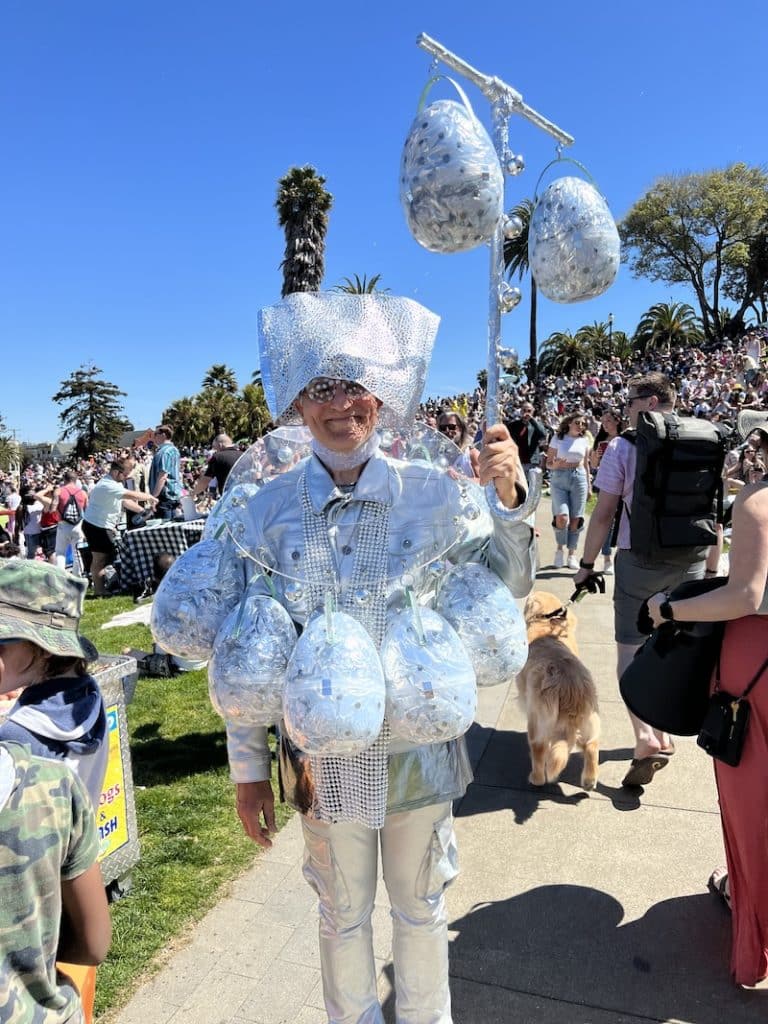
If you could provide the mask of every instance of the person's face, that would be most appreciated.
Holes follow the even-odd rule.
[[[20,687],[26,686],[38,681],[34,668],[37,661],[36,654],[40,651],[31,642],[20,640],[0,641],[0,694],[6,694]]]
[[[443,417],[438,421],[437,428],[439,432],[455,442],[459,441],[462,432],[461,427],[454,417]]]
[[[639,413],[643,411],[651,411],[658,405],[656,396],[637,391],[633,389],[627,395],[625,411],[631,427],[635,428],[637,424]]]
[[[613,434],[617,433],[618,427],[618,423],[614,416],[610,413],[604,413],[601,419],[601,425],[607,432]]]
[[[580,436],[584,434],[586,427],[586,420],[584,416],[579,416],[571,421],[569,425],[569,434],[572,436]]]
[[[531,419],[534,411],[533,406],[529,405],[524,405],[522,408],[522,419],[527,421]]]
[[[129,461],[125,466],[123,470],[117,473],[116,478],[118,482],[125,482],[130,476],[134,468],[135,463]]]
[[[376,427],[381,401],[363,388],[361,394],[348,394],[344,389],[344,382],[333,381],[328,400],[320,401],[310,398],[306,389],[295,401],[295,407],[313,436],[323,445],[331,450],[343,453],[352,451],[368,440]],[[312,387],[316,382],[312,381],[307,388],[319,397],[323,389],[318,390]],[[324,378],[327,383],[331,378]]]

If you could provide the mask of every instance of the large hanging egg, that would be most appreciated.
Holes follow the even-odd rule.
[[[435,604],[436,609],[455,629],[467,650],[475,672],[478,686],[488,686],[507,682],[524,667],[528,654],[526,628],[523,616],[508,588],[490,569],[480,563],[469,563],[452,567],[447,574],[439,590]]]
[[[392,616],[381,649],[381,657],[387,688],[386,713],[393,738],[420,744],[444,742],[465,734],[474,719],[477,700],[475,674],[467,652],[453,628],[438,613],[426,608],[418,608],[418,622],[413,609],[405,609]]]
[[[286,668],[297,639],[296,628],[287,611],[273,598],[258,594],[248,594],[238,607],[227,616],[216,637],[208,671],[210,699],[215,709],[224,718],[251,725],[270,725],[280,721]]]
[[[152,603],[151,628],[156,641],[166,651],[181,658],[206,661],[210,656],[216,635],[228,613],[239,603],[244,587],[244,581],[240,563],[230,558],[222,558],[225,546],[217,540],[209,539],[198,542],[175,561],[162,581]]]
[[[537,202],[529,227],[528,251],[530,268],[539,291],[553,301],[563,303],[579,302],[601,295],[615,281],[620,259],[620,242],[616,225],[605,200],[590,183],[576,177],[563,177],[551,183]]]
[[[311,755],[353,756],[372,745],[380,733],[384,719],[385,693],[384,677],[376,648],[363,626],[345,612],[335,612],[328,616],[324,613],[316,615],[306,627],[295,647],[287,668],[283,704],[284,723],[287,733],[298,748]]]
[[[504,178],[494,147],[485,129],[467,106],[452,100],[439,100],[429,105],[417,115],[407,137],[401,162],[400,179],[400,197],[410,231],[421,245],[434,252],[453,253],[472,249],[488,241],[492,236],[503,212]]]

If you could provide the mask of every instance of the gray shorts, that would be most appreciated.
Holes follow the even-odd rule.
[[[637,630],[637,619],[642,603],[658,592],[671,590],[680,583],[703,578],[705,569],[705,559],[689,564],[659,563],[649,564],[626,549],[619,549],[615,563],[614,612],[615,636],[617,644],[640,645],[647,638]]]

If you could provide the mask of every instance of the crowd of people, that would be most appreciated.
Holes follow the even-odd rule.
[[[184,603],[220,620],[249,594],[273,602],[306,634],[335,615],[328,592],[379,648],[395,610],[414,609],[413,590],[428,599],[434,549],[458,567],[477,564],[519,598],[529,593],[536,573],[536,541],[526,507],[530,470],[546,471],[556,540],[554,569],[572,571],[579,586],[599,572],[615,572],[614,621],[619,676],[644,640],[637,622],[645,605],[656,625],[676,618],[729,621],[716,684],[735,697],[763,673],[768,559],[765,500],[768,493],[768,386],[753,335],[738,345],[650,353],[625,366],[617,357],[598,362],[589,372],[506,382],[501,392],[502,423],[485,424],[483,389],[418,404],[437,319],[409,299],[304,294],[273,306],[261,327],[262,360],[272,363],[270,405],[275,416],[301,421],[311,434],[312,455],[230,512],[260,559],[249,562],[224,534],[215,538],[217,572],[234,581],[226,594],[233,607],[215,608],[216,597],[191,591],[183,554],[166,576]],[[97,795],[105,759],[103,706],[87,666],[96,653],[77,630],[87,584],[75,554],[72,576],[61,571],[81,546],[90,552],[89,573],[97,596],[104,592],[104,573],[116,554],[118,526],[140,528],[149,516],[167,522],[178,516],[182,498],[220,493],[241,450],[223,433],[207,452],[182,453],[173,442],[173,428],[159,424],[150,449],[105,452],[69,467],[26,465],[19,479],[0,479],[0,513],[6,517],[0,624],[0,693],[18,690],[18,700],[0,731],[0,808],[4,827],[16,828],[32,806],[47,819],[38,859],[45,879],[45,909],[18,941],[32,954],[13,975],[13,998],[67,1013],[78,1004],[74,986],[51,966],[56,952],[84,965],[102,960],[109,943],[109,920],[94,868],[95,840],[87,790]],[[434,742],[397,734],[382,706],[376,741],[351,753],[313,744],[288,722],[280,735],[281,780],[287,797],[301,813],[306,852],[304,873],[319,899],[321,975],[328,1020],[381,1020],[370,936],[379,855],[394,920],[393,956],[398,1020],[450,1020],[445,890],[457,873],[451,805],[471,780],[463,734]],[[735,494],[730,580],[722,589],[685,601],[670,601],[670,591],[682,581],[704,577],[709,563],[705,552],[649,562],[632,550],[627,515],[635,482],[635,447],[621,434],[642,412],[673,411],[740,428],[723,472]],[[738,767],[717,766],[734,925],[732,970],[737,983],[752,985],[768,974],[765,835],[768,813],[761,787],[768,731],[765,685],[752,702],[754,723]],[[268,847],[275,820],[267,728],[224,713],[230,766],[242,826],[257,843]],[[431,473],[422,461],[400,464],[380,452],[376,426],[390,414],[409,421],[414,414],[460,447],[459,476]],[[675,753],[673,738],[630,714],[636,743],[624,786],[647,786]],[[375,360],[378,335],[358,326],[360,300],[376,314],[407,306],[397,338],[398,366]],[[451,534],[464,509],[461,475],[495,488],[500,505],[488,517]],[[341,685],[344,666],[331,661],[322,668],[323,695]],[[82,734],[58,741],[74,693]],[[73,761],[74,780],[61,788],[62,772],[39,764],[37,756]],[[179,631],[156,616],[156,640],[173,652]],[[594,486],[597,503],[584,536],[586,506]],[[34,904],[44,899],[31,883],[19,897]],[[60,923],[75,918],[75,933],[59,940]],[[47,843],[68,855],[46,858]],[[33,753],[16,745],[33,735]]]

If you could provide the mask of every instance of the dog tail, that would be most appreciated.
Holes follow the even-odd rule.
[[[598,712],[598,703],[597,692],[593,678],[588,669],[578,659],[574,658],[566,672],[562,672],[557,682],[557,694],[561,716],[580,716],[594,712]]]

